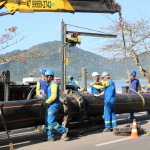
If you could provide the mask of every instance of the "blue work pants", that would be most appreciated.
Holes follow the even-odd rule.
[[[106,102],[104,106],[104,114],[105,128],[111,129],[109,128],[115,128],[117,126],[116,119],[115,107],[115,103],[111,102]]]
[[[46,132],[48,139],[50,139],[54,138],[54,135],[52,131],[54,129],[58,131],[59,133],[64,134],[62,133],[66,132],[66,128],[60,125],[59,124],[59,123],[55,121],[56,115],[58,111],[58,106],[49,106],[46,111],[46,118],[45,123],[46,121]]]
[[[134,116],[134,112],[131,112],[130,115],[131,118],[135,117]],[[132,90],[131,89],[130,94],[137,94]]]

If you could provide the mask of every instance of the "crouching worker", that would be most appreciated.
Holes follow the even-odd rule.
[[[103,72],[102,75],[103,82],[96,82],[91,84],[96,85],[100,85],[104,86],[104,113],[105,129],[104,128],[103,132],[110,132],[111,130],[111,128],[115,128],[117,126],[116,119],[115,107],[116,101],[116,95],[115,97],[116,92],[115,88],[115,84],[110,78],[110,76],[108,72]],[[98,96],[102,94],[101,92],[99,95],[96,96]]]
[[[62,134],[62,135],[61,139],[65,139],[67,136],[68,130],[69,129],[64,127],[60,125],[59,124],[59,123],[55,121],[56,116],[59,109],[59,102],[60,104],[59,95],[59,87],[57,82],[55,81],[54,80],[54,71],[52,70],[47,70],[45,73],[45,75],[47,79],[46,79],[49,84],[47,92],[47,98],[48,98],[42,105],[42,107],[46,108],[45,124],[46,126],[47,141],[54,141],[54,135],[52,130],[54,129],[58,131],[58,132]]]
[[[77,90],[81,88],[80,87],[78,83],[73,77],[74,76],[70,74],[68,77],[69,80],[70,78],[70,81],[71,85],[75,87]]]

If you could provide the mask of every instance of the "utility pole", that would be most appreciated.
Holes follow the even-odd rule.
[[[85,68],[82,68],[81,71],[81,78],[82,84],[82,88],[87,90],[87,73]]]
[[[66,90],[66,25],[62,19],[61,26],[61,48],[62,62],[62,69],[61,84],[61,88],[63,92]]]
[[[66,25],[62,19],[61,26],[61,49],[62,63],[62,67],[61,84],[61,89],[64,93],[66,89],[66,47],[68,43],[72,45],[72,46],[76,46],[76,44],[80,44],[81,42],[80,38],[78,38],[78,35],[85,36],[101,37],[110,38],[114,38],[117,36],[115,35],[109,34],[95,33],[79,32],[71,31],[67,31],[67,23]],[[86,71],[87,70],[83,69],[83,84],[85,88],[87,88],[86,83]],[[71,34],[71,37],[69,38],[66,37],[67,34]]]

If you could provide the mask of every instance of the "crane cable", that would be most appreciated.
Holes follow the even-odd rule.
[[[104,33],[105,34],[107,32],[102,32],[98,30],[94,30],[92,29],[79,26],[69,24],[65,24],[72,27],[76,27],[78,31],[79,28],[82,29],[86,30],[91,31],[97,32],[103,34]]]
[[[121,12],[119,12],[119,27],[120,25],[122,35],[123,43],[125,51],[125,55],[126,55],[127,49],[125,39],[124,31],[123,24],[124,26],[123,21],[123,20]],[[129,81],[129,89],[128,93],[132,90],[133,91],[141,97],[142,103],[143,108],[145,105],[145,100],[143,96],[132,88],[131,82],[129,69],[126,63],[125,63],[127,68]]]

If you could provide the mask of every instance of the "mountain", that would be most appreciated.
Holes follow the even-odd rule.
[[[39,44],[32,47],[24,52],[23,56],[26,61],[23,63],[20,62],[20,60],[12,61],[8,63],[1,65],[0,68],[1,72],[6,70],[10,70],[11,76],[11,81],[22,81],[22,78],[30,76],[38,76],[41,74],[39,73],[41,69],[47,69],[51,68],[55,71],[55,75],[61,77],[61,53],[60,49],[61,43],[60,41],[51,41],[53,42],[48,42]],[[67,74],[73,74],[74,77],[78,80],[80,80],[79,75],[81,75],[81,68],[86,68],[88,73],[87,74],[89,80],[92,79],[91,75],[93,71],[96,71],[100,73],[100,74],[104,71],[108,71],[111,75],[112,79],[123,79],[127,78],[127,70],[124,63],[117,61],[105,58],[101,56],[91,52],[82,50],[77,47],[70,47],[70,53],[67,47],[67,54],[70,58],[69,59],[69,64],[67,67]],[[11,55],[19,52],[21,50],[17,50],[10,53],[4,54],[7,55]],[[136,66],[131,64],[131,68],[138,70]],[[3,55],[2,54],[1,58],[5,56]],[[139,77],[141,77],[140,74]]]

